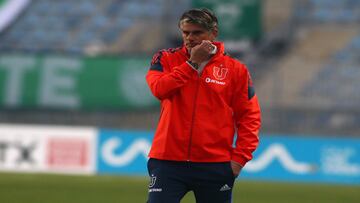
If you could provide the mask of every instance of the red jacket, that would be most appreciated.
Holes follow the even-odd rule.
[[[146,77],[147,82],[154,96],[161,100],[161,111],[158,125],[149,155],[148,157],[166,160],[202,162],[224,162],[233,160],[243,165],[252,158],[252,152],[258,147],[258,134],[260,126],[260,109],[257,97],[254,91],[249,73],[245,65],[224,53],[224,45],[215,41],[218,51],[210,60],[203,70],[200,76],[186,61],[190,58],[185,47],[160,51],[153,58],[151,66]],[[237,128],[237,137],[235,147],[233,147],[234,135]]]

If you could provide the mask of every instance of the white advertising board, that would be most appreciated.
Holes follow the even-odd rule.
[[[36,172],[51,173],[74,174],[94,174],[96,169],[95,165],[96,159],[96,140],[97,132],[96,128],[86,127],[45,126],[29,125],[18,125],[0,124],[0,171],[15,172]]]

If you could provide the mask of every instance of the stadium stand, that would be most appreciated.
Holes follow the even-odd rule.
[[[358,87],[360,86],[360,70],[359,66],[360,56],[360,34],[359,34],[351,40],[345,47],[334,54],[310,83],[303,89],[304,96],[309,97],[313,100],[327,100],[332,108],[360,108],[360,91]],[[306,90],[310,89],[310,91]]]
[[[307,97],[300,97],[304,87],[303,86],[311,81],[314,76],[318,74],[322,67],[329,59],[334,54],[340,49],[346,45],[352,37],[356,36],[357,33],[355,28],[347,26],[334,26],[321,25],[314,27],[303,27],[298,29],[300,36],[292,42],[294,43],[286,55],[278,62],[276,71],[264,78],[258,86],[258,93],[263,96],[264,106],[271,105],[294,107],[314,105],[314,102]],[[326,105],[326,101],[321,101],[317,103],[319,107],[323,107]],[[313,88],[317,86],[313,83]],[[315,83],[320,82],[322,81],[315,81]],[[336,42],[332,40],[336,38]],[[306,87],[307,91],[310,87]]]
[[[357,0],[327,1],[329,0],[303,0],[301,1],[297,1],[297,9],[295,13],[297,16],[298,20],[302,21],[306,21],[312,23],[345,23],[360,22],[360,2]]]
[[[68,0],[59,1],[37,0],[31,3],[21,18],[9,29],[1,37],[0,50],[6,51],[27,52],[49,52],[73,54],[81,54],[89,52],[89,54],[105,53],[116,54],[133,52],[137,53],[142,52],[152,52],[157,49],[162,44],[157,42],[141,44],[133,46],[129,45],[138,43],[139,35],[144,33],[151,28],[152,33],[149,33],[148,38],[154,38],[154,35],[166,41],[166,36],[162,34],[160,27],[164,27],[176,17],[180,13],[174,12],[169,16],[165,7],[173,1],[158,0],[154,1],[131,0],[111,0],[107,1],[87,0],[74,1]],[[182,1],[183,2],[178,4],[180,10],[188,1]]]
[[[285,24],[288,24],[289,21],[292,17],[292,9],[294,5],[294,0],[289,0],[285,1],[281,0],[268,0],[263,2],[264,6],[263,11],[264,11],[263,15],[264,23],[264,29],[266,33],[269,33],[277,29]]]
[[[261,98],[264,114],[264,128],[269,131],[276,132],[310,133],[325,134],[351,134],[356,135],[359,130],[359,97],[360,93],[358,88],[359,84],[358,80],[360,72],[359,65],[359,29],[358,25],[360,13],[360,1],[337,1],[309,0],[307,1],[296,1],[296,10],[293,22],[296,26],[293,39],[290,44],[289,51],[280,58],[273,73],[269,74],[258,83],[257,91]]]

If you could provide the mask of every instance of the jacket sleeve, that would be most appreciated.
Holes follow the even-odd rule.
[[[235,123],[237,130],[237,137],[235,147],[232,152],[232,160],[244,166],[248,161],[252,159],[252,155],[253,151],[257,148],[259,141],[258,135],[261,124],[261,118],[259,102],[254,90],[250,75],[246,67],[243,65],[240,69],[237,84],[235,88],[235,93],[233,99],[233,107]]]
[[[158,52],[153,58],[150,69],[146,76],[146,80],[153,95],[160,100],[162,100],[170,97],[178,90],[188,82],[195,70],[191,66],[185,62],[182,64],[173,68],[167,67],[167,63],[165,57],[163,56],[163,52]]]

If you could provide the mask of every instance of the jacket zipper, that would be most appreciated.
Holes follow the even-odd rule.
[[[190,135],[188,151],[188,156],[187,161],[190,162],[191,150],[192,141],[193,131],[194,122],[196,109],[196,105],[197,99],[200,83],[200,77],[198,77],[197,80],[197,84],[194,100],[194,105],[192,114],[192,118],[190,130]]]
[[[192,116],[192,118],[190,130],[190,134],[188,150],[188,154],[187,161],[190,162],[191,150],[192,141],[193,131],[194,122],[196,109],[197,96],[198,96],[199,89],[201,77],[202,76],[205,69],[209,64],[213,63],[213,60],[210,60],[203,68],[201,74],[197,74],[197,85],[194,100],[194,106]]]

